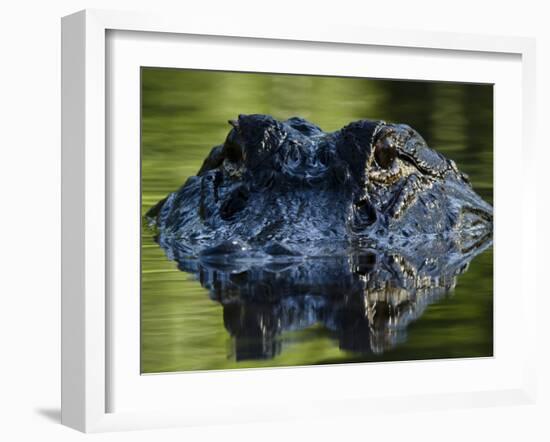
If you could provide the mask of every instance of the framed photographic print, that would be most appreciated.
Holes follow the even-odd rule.
[[[220,26],[199,21],[102,11],[85,11],[63,18],[63,236],[62,421],[83,431],[172,426],[386,411],[530,402],[535,388],[530,344],[535,325],[526,319],[536,292],[522,265],[534,243],[534,194],[506,179],[519,170],[529,179],[534,83],[533,41],[525,39],[342,28],[290,27]],[[505,202],[521,201],[522,211]]]
[[[141,373],[381,361],[493,356],[492,184],[493,180],[493,84],[393,80],[141,67],[141,178],[143,223],[141,254]],[[436,151],[427,146],[443,146]]]

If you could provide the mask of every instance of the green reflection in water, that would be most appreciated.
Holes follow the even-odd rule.
[[[476,191],[492,204],[493,180],[493,88],[489,85],[400,81],[162,69],[147,68],[142,70],[142,213],[182,184],[185,180],[196,173],[212,146],[222,143],[229,129],[227,122],[239,114],[260,113],[270,114],[279,119],[301,116],[317,124],[326,131],[337,130],[351,121],[366,118],[406,123],[416,129],[428,143],[456,162],[461,170],[468,174]],[[490,356],[493,350],[493,257],[491,248],[473,260],[468,271],[458,278],[457,287],[448,297],[428,307],[421,318],[408,327],[407,341],[380,355],[359,355],[339,350],[337,341],[318,326],[283,334],[284,350],[272,360],[235,362],[232,340],[223,325],[222,307],[209,299],[207,292],[192,275],[179,271],[152,239],[145,225],[142,232],[141,355],[141,365],[143,373],[193,370],[319,364],[344,362]]]

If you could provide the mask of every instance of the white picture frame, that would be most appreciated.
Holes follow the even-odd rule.
[[[408,31],[397,33],[376,29],[312,24],[298,28],[283,24],[229,23],[222,25],[193,17],[172,17],[111,11],[87,10],[62,18],[62,356],[62,423],[85,432],[206,424],[214,418],[218,422],[247,421],[341,414],[363,414],[381,410],[426,409],[495,405],[506,403],[533,403],[536,391],[534,347],[535,324],[531,321],[519,332],[526,347],[520,356],[521,374],[500,388],[475,388],[454,393],[433,391],[426,394],[400,395],[398,390],[376,397],[376,403],[369,396],[339,397],[336,391],[326,398],[312,398],[306,407],[285,407],[278,403],[262,410],[245,395],[234,408],[244,412],[232,414],[231,410],[208,416],[203,408],[168,410],[153,406],[151,410],[113,411],[109,404],[109,394],[113,387],[110,376],[114,359],[109,338],[110,328],[116,319],[110,310],[109,289],[109,248],[114,230],[109,228],[112,205],[109,183],[110,176],[109,135],[107,131],[109,78],[106,74],[109,55],[107,37],[109,32],[138,32],[169,36],[201,36],[278,41],[289,45],[307,42],[311,44],[338,44],[340,48],[355,47],[399,48],[403,51],[423,49],[442,54],[468,52],[481,60],[490,54],[515,55],[521,65],[520,123],[519,127],[524,188],[518,190],[522,202],[520,239],[516,247],[522,262],[521,275],[527,275],[527,257],[535,251],[535,192],[529,190],[533,153],[535,78],[535,48],[533,39]],[[517,282],[521,294],[515,302],[525,311],[536,303],[535,281],[522,276]],[[255,381],[262,382],[271,378],[276,386],[281,370],[262,370]],[[332,376],[343,367],[334,366],[324,371],[322,376]],[[232,381],[239,382],[248,374],[242,371],[233,375]],[[286,378],[303,376],[297,370],[286,370]],[[201,373],[204,383],[214,379],[216,373]],[[355,377],[366,365],[358,363],[353,369]],[[447,366],[443,370],[464,369],[459,361],[455,367]],[[171,381],[166,376],[162,383],[170,385]],[[185,400],[194,401],[192,392]]]

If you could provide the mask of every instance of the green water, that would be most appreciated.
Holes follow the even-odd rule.
[[[492,204],[493,180],[493,130],[492,115],[493,91],[491,85],[371,80],[363,79],[173,70],[147,68],[142,70],[142,213],[179,186],[190,176],[195,175],[212,146],[222,143],[230,128],[226,121],[240,114],[260,113],[270,114],[279,119],[301,116],[317,124],[326,131],[333,131],[354,120],[368,118],[407,123],[418,131],[428,143],[456,162],[459,168],[470,176],[474,189],[486,200]],[[466,273],[458,277],[456,288],[445,298],[429,306],[418,320],[408,326],[406,340],[382,354],[357,354],[339,349],[338,341],[320,325],[281,334],[282,351],[272,359],[236,361],[234,341],[224,326],[222,305],[212,301],[193,275],[180,271],[153,240],[151,232],[144,226],[142,230],[141,352],[142,373],[197,370],[319,364],[326,363],[490,356],[493,350],[493,258],[491,247],[474,259]]]

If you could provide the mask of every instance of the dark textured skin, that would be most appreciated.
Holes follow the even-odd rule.
[[[215,146],[196,175],[149,211],[148,217],[157,229],[159,241],[168,252],[172,248],[189,258],[206,257],[231,257],[237,259],[259,259],[263,257],[322,256],[346,255],[361,248],[365,241],[402,248],[430,237],[447,238],[462,249],[476,248],[490,240],[492,233],[492,208],[475,193],[465,175],[459,171],[454,163],[429,147],[419,134],[407,125],[368,120],[353,122],[338,131],[327,133],[306,120],[295,118],[280,122],[268,115],[239,115],[222,146]]]

